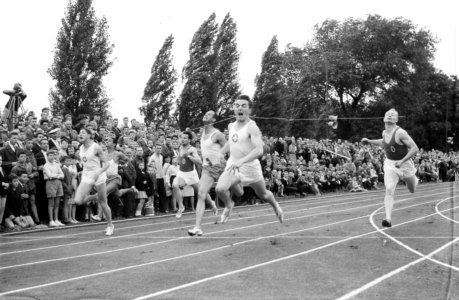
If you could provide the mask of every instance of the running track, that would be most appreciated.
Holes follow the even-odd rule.
[[[286,215],[284,224],[279,224],[270,206],[266,205],[236,207],[228,224],[214,224],[214,217],[207,211],[204,220],[204,237],[189,238],[185,231],[194,225],[194,214],[184,214],[179,222],[172,216],[137,219],[116,223],[115,235],[109,238],[103,235],[105,225],[65,227],[59,230],[47,230],[0,236],[0,299],[264,299],[459,299],[459,258],[457,254],[459,218],[455,216],[459,206],[454,185],[450,184],[420,185],[416,194],[410,194],[403,186],[397,190],[393,216],[393,228],[381,230],[380,223],[383,216],[383,191],[291,199],[280,203]]]

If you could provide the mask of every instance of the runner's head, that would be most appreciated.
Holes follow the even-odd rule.
[[[390,109],[390,110],[386,112],[384,118],[384,122],[387,123],[396,124],[398,121],[398,112],[394,109]]]
[[[251,112],[252,106],[252,101],[251,101],[249,96],[245,95],[239,95],[233,103],[233,108],[235,116],[237,121],[244,121],[249,118]]]
[[[216,115],[214,111],[210,110],[204,115],[203,119],[203,123],[206,125],[215,123],[216,119]]]
[[[184,146],[188,146],[191,142],[193,138],[193,136],[191,132],[189,131],[185,131],[184,133],[183,131],[182,138],[182,145]]]
[[[91,139],[93,134],[92,130],[84,127],[82,128],[81,128],[79,133],[78,135],[78,139],[80,143],[83,143]]]

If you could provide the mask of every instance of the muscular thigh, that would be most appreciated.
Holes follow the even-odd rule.
[[[204,173],[206,172],[202,172],[202,175],[199,182],[199,191],[207,194],[213,185],[215,181],[214,180],[212,177],[206,174]]]
[[[240,179],[236,176],[234,172],[232,171],[225,170],[220,177],[217,183],[217,189],[225,190],[229,189],[233,186],[239,183],[240,183]]]

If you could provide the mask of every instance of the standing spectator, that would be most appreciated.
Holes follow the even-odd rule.
[[[0,152],[2,157],[2,162],[3,160],[2,167],[8,176],[11,171],[11,170],[17,163],[17,140],[18,136],[17,132],[13,131],[14,132],[11,132],[9,136],[9,140],[4,147]]]
[[[152,188],[153,184],[149,175],[145,169],[145,164],[143,161],[139,161],[137,165],[136,172],[136,179],[135,186],[137,190],[136,201],[138,201],[137,208],[135,214],[136,218],[140,216],[146,199],[148,198],[147,193]]]
[[[62,166],[61,169],[64,176],[62,180],[63,198],[63,219],[62,223],[65,224],[74,223],[72,220],[70,204],[70,200],[74,194],[75,190],[72,182],[73,178],[70,172],[69,168],[73,160],[68,156],[61,156],[60,161]]]
[[[55,151],[50,149],[47,153],[47,158],[48,162],[44,166],[43,170],[44,178],[46,182],[46,194],[48,201],[48,215],[50,220],[49,225],[50,227],[65,226],[58,219],[59,205],[60,199],[63,195],[63,191],[62,186],[61,179],[64,179],[64,175],[59,165],[55,160]]]
[[[168,208],[166,196],[165,184],[164,182],[163,165],[164,159],[162,153],[161,155],[162,149],[162,144],[156,144],[155,149],[155,153],[152,154],[149,159],[148,164],[149,165],[153,163],[155,164],[156,175],[157,185],[158,202],[159,205],[154,207],[158,207],[159,211],[166,213]]]

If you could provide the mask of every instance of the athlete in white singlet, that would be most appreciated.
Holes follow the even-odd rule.
[[[218,179],[224,170],[226,162],[221,152],[222,147],[226,144],[226,139],[223,133],[222,133],[212,125],[216,122],[215,111],[209,111],[203,116],[204,128],[201,138],[202,170],[201,177],[199,183],[198,200],[196,208],[196,224],[194,228],[189,230],[188,234],[192,236],[196,235],[200,236],[203,234],[201,226],[205,207],[205,200],[209,200],[210,196],[208,193],[214,183],[218,181]],[[218,211],[215,205],[213,208],[215,217],[218,217]]]
[[[78,137],[81,145],[79,154],[83,167],[81,182],[77,189],[75,196],[75,203],[78,205],[84,204],[86,196],[91,190],[95,186],[98,196],[99,203],[107,220],[107,224],[108,224],[105,235],[113,235],[114,229],[111,216],[111,210],[107,203],[106,182],[107,178],[105,172],[109,166],[106,157],[103,153],[101,147],[92,140],[92,131],[85,128],[81,128]]]
[[[382,139],[372,140],[365,138],[362,139],[362,143],[368,143],[384,147],[386,158],[384,162],[384,181],[386,192],[384,201],[386,218],[382,222],[382,227],[392,227],[391,217],[394,201],[395,190],[399,180],[404,180],[410,193],[414,193],[418,182],[416,175],[416,169],[411,158],[417,154],[418,148],[413,140],[406,131],[395,125],[398,121],[398,112],[394,109],[387,111],[384,118],[385,128],[382,135]]]
[[[233,109],[236,117],[236,121],[228,125],[229,133],[228,141],[222,149],[222,155],[229,151],[230,155],[225,170],[219,179],[216,188],[219,199],[222,199],[225,204],[225,208],[221,217],[221,223],[226,223],[230,216],[234,203],[231,199],[230,192],[237,196],[242,196],[243,192],[242,186],[248,186],[252,187],[259,198],[268,202],[273,208],[280,222],[283,223],[284,213],[271,192],[266,189],[264,178],[262,172],[260,161],[257,159],[263,155],[263,144],[261,131],[256,124],[250,117],[252,103],[250,99],[247,95],[242,95],[237,98],[233,104]]]
[[[127,156],[123,153],[115,150],[116,143],[115,145],[113,138],[109,137],[106,137],[103,144],[101,146],[102,149],[107,158],[108,167],[105,173],[107,177],[106,182],[106,190],[107,196],[111,194],[116,194],[118,198],[123,196],[127,192],[135,192],[135,186],[127,189],[119,189],[121,182],[121,177],[118,172],[118,167],[121,160],[126,161],[128,160]],[[87,202],[95,200],[98,198],[98,193],[86,196],[84,202]],[[103,149],[106,148],[106,151]]]

